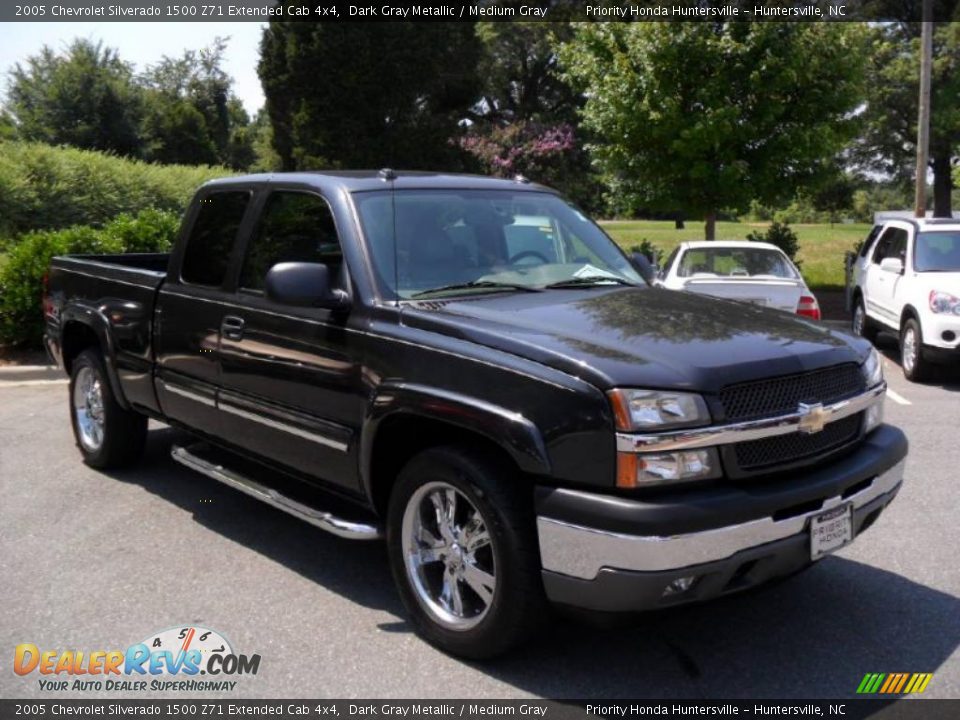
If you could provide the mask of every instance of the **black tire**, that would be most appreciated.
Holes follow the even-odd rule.
[[[853,334],[862,337],[872,343],[874,343],[878,334],[878,330],[876,326],[866,313],[862,295],[857,295],[855,299],[851,327]]]
[[[71,378],[69,388],[69,408],[75,440],[86,464],[98,469],[118,468],[132,464],[142,456],[146,439],[148,418],[141,414],[121,407],[115,397],[109,382],[101,353],[96,349],[90,348],[81,352],[74,360],[71,366]],[[102,439],[97,445],[85,440],[81,429],[76,398],[78,379],[89,377],[86,373],[92,373],[93,379],[98,383],[102,409],[99,413],[102,417]]]
[[[503,653],[520,643],[539,627],[546,616],[547,604],[544,595],[531,489],[508,463],[466,446],[445,446],[424,451],[410,460],[401,472],[393,489],[388,510],[387,537],[390,565],[401,598],[416,632],[428,642],[453,655],[473,659],[487,659]],[[429,609],[422,593],[418,592],[407,566],[402,537],[407,506],[413,503],[411,511],[427,499],[423,493],[439,484],[453,487],[473,508],[460,501],[459,508],[478,512],[486,526],[495,569],[495,586],[485,612],[473,627],[454,629],[437,618]],[[447,561],[433,561],[441,571]]]
[[[909,318],[903,324],[901,329],[900,342],[901,367],[905,377],[912,382],[921,382],[929,378],[931,374],[931,365],[923,356],[923,338],[920,324],[915,318]],[[913,341],[909,342],[911,333],[913,334]],[[908,352],[913,358],[907,358]]]

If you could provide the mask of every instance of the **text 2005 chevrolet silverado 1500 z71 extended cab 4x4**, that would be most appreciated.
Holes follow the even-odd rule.
[[[849,542],[874,521],[900,489],[907,443],[902,432],[881,422],[885,386],[877,354],[867,342],[777,310],[649,287],[639,270],[595,224],[551,190],[523,181],[383,171],[248,176],[210,182],[197,191],[171,256],[73,256],[53,260],[45,302],[48,348],[71,376],[70,400],[76,440],[87,464],[105,467],[135,460],[143,446],[148,416],[193,432],[199,443],[172,449],[175,460],[339,535],[360,539],[386,536],[395,583],[418,631],[438,647],[477,658],[502,652],[537,624],[546,601],[604,612],[659,608],[720,596],[792,573]]]

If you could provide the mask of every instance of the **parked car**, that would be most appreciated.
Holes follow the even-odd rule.
[[[821,316],[819,305],[796,266],[782,250],[772,244],[749,241],[698,241],[681,243],[670,255],[659,272],[656,284],[663,287],[747,302],[789,312],[819,320]]]
[[[960,359],[960,221],[953,219],[894,219],[874,227],[854,260],[852,275],[852,328],[854,333],[872,341],[880,330],[889,330],[899,338],[902,371],[909,380],[920,381],[929,376],[933,364],[957,364]]]
[[[416,632],[448,652],[487,658],[516,644],[543,621],[547,602],[602,612],[665,608],[733,593],[797,572],[852,541],[875,521],[900,490],[908,444],[902,431],[881,422],[885,387],[877,352],[866,342],[767,308],[717,300],[706,310],[700,297],[651,288],[603,230],[550,189],[522,181],[385,171],[242,176],[206,183],[191,203],[171,255],[69,256],[53,259],[44,301],[48,350],[70,375],[70,414],[80,455],[96,469],[136,462],[145,444],[148,417],[184,429],[197,439],[172,448],[175,461],[341,537],[362,540],[385,538],[394,579]]]

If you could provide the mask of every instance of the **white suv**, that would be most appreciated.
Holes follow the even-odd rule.
[[[912,381],[922,380],[928,374],[931,363],[957,361],[960,357],[960,221],[949,219],[895,219],[874,227],[854,261],[852,303],[854,333],[872,340],[879,330],[886,329],[896,332],[900,339],[901,364],[905,376]]]

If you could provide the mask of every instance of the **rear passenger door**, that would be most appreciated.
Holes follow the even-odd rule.
[[[275,263],[290,261],[325,263],[342,289],[350,290],[334,217],[326,200],[314,191],[275,188],[266,197],[240,264],[233,312],[238,322],[235,331],[224,331],[221,342],[221,387],[219,406],[232,443],[314,478],[334,480],[356,491],[356,471],[348,453],[363,416],[365,396],[360,364],[351,353],[351,335],[346,328],[347,316],[329,310],[278,305],[265,298],[265,275]]]
[[[158,296],[155,327],[157,355],[157,395],[164,414],[197,430],[212,435],[221,435],[223,430],[216,407],[216,393],[219,380],[219,339],[221,323],[233,295],[226,290],[230,266],[236,262],[234,250],[243,230],[251,206],[252,194],[249,190],[220,190],[201,192],[191,209],[186,237],[178,244],[169,275]]]

